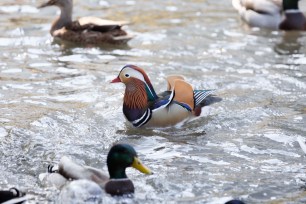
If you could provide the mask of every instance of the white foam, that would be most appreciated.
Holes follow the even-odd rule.
[[[221,160],[219,161],[211,160],[205,157],[193,156],[186,156],[186,158],[189,158],[196,161],[203,163],[209,163],[217,165],[231,165],[229,164],[231,163],[227,162]]]
[[[7,69],[0,72],[4,73],[18,73],[22,72],[22,69],[18,68],[13,68],[15,69]]]
[[[0,138],[6,137],[8,134],[8,132],[6,131],[7,130],[1,127],[0,128]]]

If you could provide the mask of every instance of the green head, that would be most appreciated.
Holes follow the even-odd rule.
[[[126,167],[132,167],[138,170],[143,173],[148,174],[152,174],[150,170],[145,166],[141,163],[137,156],[135,149],[131,146],[127,144],[115,144],[110,150],[107,157],[107,162],[108,170],[110,175],[110,179],[116,179],[127,178],[125,171]]]

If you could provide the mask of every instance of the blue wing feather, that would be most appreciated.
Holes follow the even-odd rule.
[[[189,111],[192,111],[191,107],[188,105],[184,103],[181,103],[177,101],[173,101],[174,103],[178,104]]]
[[[175,103],[181,106],[189,111],[193,111],[192,110],[188,104],[178,102],[178,101],[173,100],[175,95],[175,92],[173,91],[168,91],[163,93],[163,98],[159,98],[159,100],[158,100],[151,106],[151,110],[153,111],[159,108],[166,108],[169,104],[170,106],[171,102]]]
[[[157,109],[163,106],[167,106],[169,103],[169,99],[161,99],[163,100],[159,100],[155,103],[153,105],[151,108],[152,110]]]
[[[163,93],[162,97],[155,101],[155,103],[150,107],[152,111],[153,111],[159,108],[164,108],[166,107],[172,102],[175,95],[175,92],[173,91],[168,91]]]

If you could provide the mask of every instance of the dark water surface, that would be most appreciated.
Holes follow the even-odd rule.
[[[151,176],[145,176],[133,170],[127,172],[137,188],[134,198],[124,201],[128,203],[221,203],[232,198],[240,198],[249,203],[305,203],[306,158],[295,139],[299,136],[306,137],[306,33],[273,31],[247,28],[242,23],[228,0],[176,0],[86,1],[74,0],[74,17],[90,15],[116,20],[126,19],[134,23],[125,28],[137,36],[125,47],[107,48],[103,49],[91,47],[84,48],[68,47],[54,43],[49,34],[50,24],[59,11],[55,8],[35,9],[43,1],[27,0],[1,0],[0,5],[0,157],[0,185],[2,189],[16,186],[34,196],[30,203],[55,203],[59,192],[53,188],[44,187],[38,178],[39,174],[45,172],[48,163],[57,163],[64,154],[81,163],[105,169],[106,154],[113,143],[126,142],[135,146],[142,161],[156,173]],[[134,64],[145,68],[158,93],[166,88],[165,76],[176,74],[182,75],[197,88],[216,89],[222,101],[204,109],[205,116],[178,127],[164,129],[142,130],[130,128],[121,111],[124,86],[109,83],[125,64]],[[123,202],[107,196],[105,203]]]

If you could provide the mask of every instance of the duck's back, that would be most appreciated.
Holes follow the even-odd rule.
[[[109,180],[107,176],[102,172],[98,169],[92,167],[86,166],[82,166],[75,163],[69,158],[65,156],[61,158],[59,165],[59,173],[68,179],[72,179],[76,180],[81,179],[85,179],[90,180],[95,182],[102,187],[104,187],[105,183]]]
[[[105,43],[118,44],[125,43],[134,37],[129,35],[120,27],[129,23],[125,21],[114,21],[106,20],[94,17],[83,17],[79,19],[70,23],[64,27],[60,29],[54,30],[51,36],[59,38],[63,40],[75,43],[91,44],[96,45],[96,44]]]
[[[281,7],[282,2],[279,0],[232,0],[232,4],[235,9],[236,9],[243,20],[253,27],[260,27],[274,29],[278,29],[278,27],[281,21]]]

